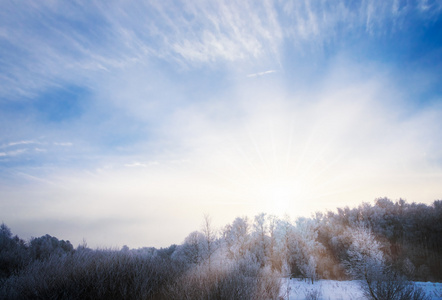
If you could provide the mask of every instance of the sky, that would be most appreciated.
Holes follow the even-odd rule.
[[[442,196],[442,1],[434,0],[236,1],[55,1],[0,1],[0,219],[23,239],[49,234],[79,245],[84,239],[91,247],[162,247],[182,242],[189,233],[200,228],[205,214],[210,215],[214,226],[220,228],[240,216],[252,217],[260,212],[293,218],[373,201],[380,197],[430,204]]]

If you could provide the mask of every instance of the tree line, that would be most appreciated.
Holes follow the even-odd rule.
[[[442,281],[442,200],[434,201],[431,205],[412,203],[400,200],[394,202],[386,198],[379,198],[372,204],[364,203],[355,208],[338,208],[336,212],[317,213],[311,217],[292,220],[288,217],[282,218],[262,213],[253,218],[239,217],[222,228],[214,228],[209,216],[205,216],[201,228],[189,234],[181,244],[159,249],[151,247],[132,249],[125,246],[120,250],[104,249],[89,249],[85,243],[74,248],[71,243],[48,235],[25,241],[14,235],[4,223],[0,228],[0,299],[225,299],[277,299],[283,295],[281,288],[284,278],[299,278],[313,283],[319,279],[332,279],[337,280],[360,279],[365,293],[369,299],[426,299],[422,291],[415,288],[410,281]]]

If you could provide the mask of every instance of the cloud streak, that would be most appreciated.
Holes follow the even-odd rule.
[[[267,70],[269,71],[257,72],[259,73],[248,74],[247,77],[255,77],[271,74],[277,72],[276,70]]]

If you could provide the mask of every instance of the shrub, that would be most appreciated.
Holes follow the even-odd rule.
[[[386,270],[386,271],[374,278],[370,278],[362,283],[362,287],[365,295],[368,299],[379,300],[426,300],[430,299],[425,293],[422,288],[416,287],[413,282],[408,281],[402,276],[391,270]]]
[[[176,269],[171,263],[164,259],[153,256],[148,258],[128,252],[123,252],[102,250],[98,251],[82,250],[73,254],[59,255],[53,255],[43,261],[37,260],[19,273],[8,278],[0,288],[0,298],[5,299],[155,299],[161,296],[163,286],[169,282],[170,277],[175,275]]]
[[[319,300],[322,294],[320,289],[314,289],[306,292],[305,297],[306,300]]]
[[[174,284],[168,286],[167,296],[171,299],[264,299],[276,299],[279,294],[281,283],[279,275],[271,271],[270,267],[260,268],[260,263],[249,259],[243,259],[239,261],[230,260],[209,268],[208,264],[197,266],[190,270],[185,274],[176,280]]]

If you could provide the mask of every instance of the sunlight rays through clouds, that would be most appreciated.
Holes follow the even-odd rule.
[[[442,177],[442,121],[440,68],[442,53],[440,33],[442,6],[440,1],[305,1],[171,1],[138,2],[4,2],[0,4],[0,206],[2,220],[23,236],[52,234],[80,243],[84,237],[108,245],[116,244],[164,246],[181,241],[187,233],[197,228],[203,213],[210,213],[217,224],[226,224],[239,215],[252,215],[263,211],[274,214],[296,216],[372,200],[377,197],[404,198],[428,203],[440,197]],[[74,227],[75,220],[82,224],[77,231]]]

